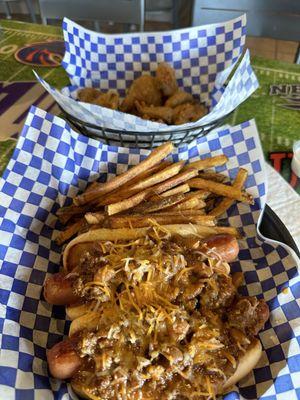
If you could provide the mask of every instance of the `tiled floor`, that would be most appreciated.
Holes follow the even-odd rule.
[[[257,37],[247,37],[246,46],[251,50],[251,55],[264,57],[265,58],[279,60],[287,62],[294,63],[298,48],[300,42],[277,40],[269,38]],[[145,26],[145,30],[149,31],[162,30],[172,29],[169,23],[146,21]],[[101,26],[103,31],[108,33],[118,31],[122,31],[122,27],[114,25],[112,26],[109,24],[105,24]],[[30,21],[29,16],[22,14],[14,15],[13,14],[13,18],[24,21]],[[0,19],[5,18],[5,14],[0,14]]]

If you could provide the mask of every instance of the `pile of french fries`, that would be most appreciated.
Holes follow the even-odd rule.
[[[247,172],[244,168],[239,170],[234,181],[223,183],[228,177],[208,169],[225,164],[228,160],[225,155],[219,155],[186,164],[184,161],[172,162],[164,159],[173,151],[173,144],[169,142],[154,149],[148,157],[122,174],[104,183],[93,182],[83,193],[74,198],[72,205],[59,209],[57,213],[60,220],[66,227],[58,236],[56,240],[59,246],[74,236],[92,229],[103,228],[133,228],[150,226],[154,223],[161,225],[184,224],[197,224],[198,228],[202,226],[204,235],[226,232],[238,237],[239,233],[236,229],[231,227],[217,226],[217,219],[237,200],[253,205],[253,197],[244,190],[244,184],[247,178]]]

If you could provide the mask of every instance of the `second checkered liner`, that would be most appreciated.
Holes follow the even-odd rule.
[[[136,164],[149,153],[144,150],[108,146],[74,132],[65,121],[37,108],[32,107],[12,158],[0,182],[0,327],[1,341],[0,364],[0,398],[7,400],[60,400],[77,399],[68,384],[48,377],[45,351],[67,334],[69,325],[63,307],[50,306],[41,297],[43,283],[47,275],[59,270],[61,250],[53,240],[60,226],[55,215],[60,206],[70,203],[72,198],[92,180],[98,178],[103,181],[126,170],[130,166]],[[217,169],[233,178],[240,166],[250,171],[246,189],[256,198],[253,206],[237,203],[228,210],[228,220],[231,226],[243,227],[246,237],[241,243],[239,258],[232,266],[234,271],[243,271],[246,283],[242,293],[265,298],[271,310],[271,317],[260,336],[263,346],[263,356],[254,371],[233,391],[225,396],[225,400],[246,399],[279,400],[295,400],[300,398],[300,282],[296,261],[283,246],[259,239],[256,229],[257,222],[266,201],[266,188],[263,158],[255,123],[251,121],[238,126],[218,131],[187,146],[181,147],[172,155],[173,159],[193,160],[223,153],[229,157],[229,163]]]
[[[66,52],[62,64],[70,77],[71,85],[65,88],[61,92],[51,87],[38,76],[38,79],[63,109],[74,117],[86,123],[91,123],[97,126],[135,132],[152,132],[183,129],[210,124],[227,115],[252,94],[258,88],[258,82],[250,63],[249,50],[241,57],[245,41],[246,15],[242,16],[227,22],[166,32],[107,35],[88,30],[65,18],[63,24]],[[124,98],[126,90],[134,80],[142,74],[154,74],[158,64],[165,61],[174,68],[179,87],[192,94],[210,107],[211,112],[195,122],[172,127],[100,106],[76,101],[78,89],[82,87],[95,87],[105,91],[112,89],[117,91]],[[240,58],[240,62],[227,87],[223,85]],[[112,134],[108,133],[108,137],[112,139]]]

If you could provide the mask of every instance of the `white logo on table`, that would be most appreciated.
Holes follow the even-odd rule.
[[[277,104],[280,107],[291,110],[300,110],[300,85],[298,84],[278,84],[276,85],[271,85],[269,94],[272,96],[280,96],[284,101],[283,103]]]

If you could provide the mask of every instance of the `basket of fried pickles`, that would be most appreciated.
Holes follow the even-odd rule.
[[[125,97],[121,99],[117,90],[109,90],[104,92],[99,89],[91,87],[79,89],[77,93],[77,100],[81,102],[95,105],[133,115],[147,121],[156,122],[155,131],[147,130],[143,132],[138,130],[132,131],[100,126],[82,121],[62,110],[66,115],[68,120],[86,135],[103,140],[109,144],[120,144],[124,146],[134,145],[143,148],[155,147],[166,141],[171,141],[177,146],[183,143],[188,143],[196,138],[204,135],[223,122],[225,117],[220,118],[209,124],[197,124],[195,123],[208,113],[208,107],[191,93],[179,88],[176,78],[174,69],[168,64],[163,62],[158,65],[154,75],[142,74],[132,82]],[[169,129],[165,129],[167,125],[173,126]]]

